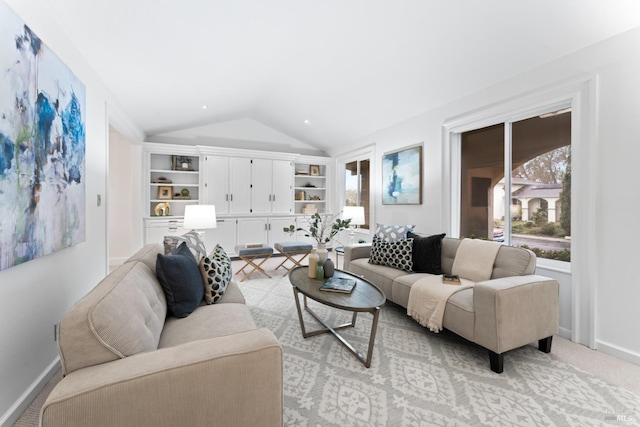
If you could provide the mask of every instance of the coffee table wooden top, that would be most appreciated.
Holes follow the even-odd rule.
[[[383,292],[376,286],[367,280],[345,271],[339,270],[335,270],[334,276],[355,279],[357,283],[352,292],[347,294],[337,292],[321,291],[319,287],[328,279],[313,279],[308,277],[308,266],[301,266],[292,270],[289,275],[290,281],[295,288],[304,295],[323,304],[336,308],[357,312],[358,311],[370,312],[385,304],[386,298]]]

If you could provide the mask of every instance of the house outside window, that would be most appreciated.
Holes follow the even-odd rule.
[[[359,226],[360,228],[369,229],[370,225],[370,159],[363,159],[346,162],[344,168],[344,198],[346,206],[360,206],[364,207],[365,213],[365,224]]]
[[[461,140],[460,213],[460,236],[489,239],[534,250],[538,257],[566,261],[571,261],[571,220],[571,115],[569,109],[510,123],[506,123],[462,133]]]

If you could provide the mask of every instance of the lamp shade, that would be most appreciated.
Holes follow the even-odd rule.
[[[351,217],[351,225],[361,225],[365,224],[365,214],[364,207],[360,206],[344,206],[342,214],[342,219],[345,220]]]
[[[200,230],[216,228],[217,226],[217,220],[216,216],[215,205],[185,205],[184,228],[189,229]]]

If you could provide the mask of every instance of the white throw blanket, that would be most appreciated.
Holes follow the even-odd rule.
[[[430,276],[419,279],[411,287],[406,313],[423,326],[427,327],[434,332],[442,331],[442,324],[446,305],[449,298],[455,293],[473,286],[477,282],[490,279],[494,263],[501,244],[496,242],[472,239],[463,239],[457,250],[452,269],[452,273],[460,276],[461,285],[451,285],[442,283],[442,276]]]
[[[442,325],[446,304],[450,296],[459,291],[472,287],[474,282],[461,278],[461,285],[456,285],[444,284],[441,276],[430,276],[424,277],[416,281],[411,288],[407,308],[407,314],[414,319],[421,325],[428,328],[433,332],[439,332],[443,329]]]

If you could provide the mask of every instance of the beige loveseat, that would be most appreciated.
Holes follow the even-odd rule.
[[[283,374],[281,345],[269,329],[257,329],[236,282],[232,281],[220,301],[212,305],[201,305],[186,318],[168,317],[165,296],[155,274],[156,258],[164,249],[160,244],[145,246],[103,280],[65,314],[59,325],[59,347],[64,377],[56,386],[43,406],[40,420],[43,427],[150,426],[283,426]]]
[[[537,341],[540,351],[550,352],[553,335],[557,333],[559,317],[559,285],[556,280],[534,274],[536,266],[536,255],[529,250],[503,245],[499,250],[495,259],[490,279],[476,283],[472,288],[465,289],[453,294],[446,303],[442,326],[466,339],[482,346],[489,350],[491,370],[500,374],[503,370],[503,356],[505,352]],[[407,308],[412,285],[429,273],[411,273],[391,267],[369,263],[371,244],[345,246],[343,269],[364,277],[380,287],[388,300]],[[444,274],[452,274],[452,268],[461,240],[446,237],[442,240],[441,259],[441,269]]]

